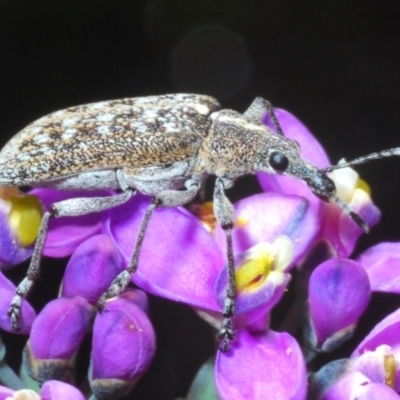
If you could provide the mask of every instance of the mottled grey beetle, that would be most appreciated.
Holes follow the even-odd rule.
[[[106,299],[114,296],[128,285],[131,275],[136,270],[141,246],[151,214],[157,206],[172,207],[186,204],[196,196],[203,181],[210,175],[215,175],[214,205],[215,215],[226,233],[229,283],[222,313],[223,319],[220,333],[221,349],[227,350],[231,339],[235,336],[232,321],[235,310],[234,260],[232,246],[233,208],[225,193],[237,177],[258,171],[292,176],[303,180],[315,195],[325,201],[335,200],[364,229],[369,230],[362,219],[337,197],[335,185],[326,172],[349,165],[357,164],[373,159],[400,154],[399,149],[392,149],[362,157],[351,162],[320,170],[301,157],[299,145],[295,141],[285,138],[269,102],[260,98],[255,99],[244,115],[232,110],[221,110],[218,102],[210,96],[189,94],[175,94],[108,101],[73,107],[50,114],[36,121],[21,131],[8,142],[0,153],[0,186],[50,187],[64,190],[83,189],[120,189],[121,193],[115,196],[70,199],[54,203],[49,211],[44,214],[26,278],[19,284],[9,310],[13,328],[17,329],[21,311],[21,302],[38,276],[42,250],[50,217],[76,216],[105,210],[127,202],[137,191],[153,197],[141,226],[131,261],[124,272],[119,275],[99,301],[99,309],[103,308]],[[264,111],[268,111],[276,132],[274,132],[260,121]]]

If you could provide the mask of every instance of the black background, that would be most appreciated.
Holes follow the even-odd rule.
[[[323,1],[182,0],[54,1],[15,0],[0,2],[0,145],[30,122],[50,112],[70,106],[109,99],[186,91],[213,95],[219,99],[224,107],[244,111],[256,96],[267,98],[275,105],[290,110],[304,121],[325,147],[335,164],[342,156],[349,159],[384,148],[400,146],[400,1]],[[400,159],[379,161],[357,168],[371,185],[374,200],[383,211],[382,221],[368,237],[362,239],[359,250],[379,241],[392,241],[400,239]],[[189,367],[187,360],[192,354],[200,353],[200,359],[206,357],[208,349],[193,347],[186,345],[185,367],[174,375],[172,388],[165,389],[155,375],[148,382],[150,389],[144,389],[134,398],[151,399],[169,399],[185,395],[187,382],[197,367]],[[230,197],[234,200],[258,189],[255,181],[247,177],[238,181]],[[165,369],[158,374],[168,380]]]

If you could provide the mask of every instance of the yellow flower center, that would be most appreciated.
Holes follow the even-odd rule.
[[[8,200],[11,204],[11,208],[8,217],[8,221],[20,245],[25,246],[30,246],[36,239],[40,226],[42,214],[42,206],[38,198],[33,195],[25,195],[21,196],[11,196]]]
[[[272,254],[260,254],[257,258],[247,259],[240,267],[235,276],[237,289],[240,292],[246,289],[250,291],[258,287],[266,278],[271,270],[271,266],[274,260]]]
[[[277,275],[273,279],[277,281],[282,279],[283,273],[292,260],[293,244],[290,238],[286,236],[280,236],[272,243],[261,243],[253,247],[246,252],[243,260],[236,272],[235,276],[236,286],[238,292],[257,290],[263,283],[273,275]]]
[[[385,379],[385,381],[386,385],[392,388],[396,387],[395,386],[396,366],[395,358],[392,354],[388,354],[384,356]]]

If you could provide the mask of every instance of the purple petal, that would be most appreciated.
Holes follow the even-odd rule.
[[[358,399],[357,394],[363,387],[370,384],[370,380],[359,372],[353,372],[347,374],[341,379],[331,386],[327,392],[322,396],[315,397],[317,400],[321,399],[326,400],[351,399]]]
[[[125,299],[135,304],[136,305],[147,314],[148,314],[149,308],[149,304],[148,297],[144,291],[137,289],[129,289],[121,293],[118,297],[122,299]]]
[[[324,204],[323,211],[323,225],[319,236],[330,242],[335,249],[338,257],[348,257],[353,251],[360,236],[365,233],[363,229],[356,224],[347,213],[334,203]],[[381,214],[379,209],[373,204],[371,199],[365,195],[356,198],[348,205],[366,222],[367,226],[371,228],[379,222]]]
[[[85,398],[79,390],[72,386],[66,383],[53,380],[45,382],[40,391],[40,395],[42,400],[84,400]]]
[[[321,400],[319,399],[328,400],[348,399],[379,400],[398,400],[400,397],[395,391],[384,384],[374,383],[361,373],[357,371],[347,374],[330,388],[323,396],[317,396],[315,400]]]
[[[235,257],[236,277],[236,294],[235,305],[236,309],[235,324],[236,327],[242,327],[254,323],[267,314],[270,310],[280,299],[290,279],[290,274],[285,272],[291,264],[291,251],[293,245],[289,238],[285,237],[278,237],[274,244],[261,243],[251,248],[244,253]],[[215,287],[216,296],[221,307],[222,307],[226,296],[228,281],[227,267],[220,271]]]
[[[215,378],[217,390],[221,400],[270,399],[300,400],[306,398],[306,371],[305,364],[300,347],[294,339],[288,334],[275,332],[270,330],[263,334],[253,335],[243,329],[237,332],[237,339],[228,353],[218,352],[216,362],[216,374]]]
[[[325,262],[318,266],[313,272],[310,278],[309,285],[309,300],[310,316],[315,332],[317,342],[312,344],[321,347],[329,339],[336,335],[337,341],[340,336],[340,332],[353,327],[367,306],[370,298],[370,289],[368,277],[363,268],[357,263],[351,260],[345,259],[333,259]]]
[[[18,322],[18,327],[21,328],[17,331],[14,331],[11,326],[11,320],[8,314],[8,310],[10,306],[12,300],[15,294],[16,288],[12,282],[10,281],[0,272],[0,328],[8,332],[22,334],[26,334],[30,331],[32,324],[36,317],[36,313],[27,300],[23,299],[22,304],[22,315]]]
[[[84,242],[76,249],[68,263],[64,276],[63,282],[62,293],[62,297],[75,296],[81,296],[94,306],[102,294],[110,287],[111,283],[121,271],[125,268],[125,264],[119,251],[113,240],[107,235],[100,234],[91,237]]]
[[[10,396],[13,396],[14,392],[14,390],[8,388],[3,386],[0,386],[0,400],[5,400],[9,398],[13,398]]]
[[[197,219],[183,208],[175,208],[171,209],[162,208],[155,210],[148,226],[141,251],[137,270],[133,276],[133,282],[147,292],[177,301],[181,301],[208,310],[221,311],[214,297],[214,285],[219,270],[225,266],[224,257],[210,233],[206,231]],[[109,211],[108,216],[105,220],[104,232],[109,234],[116,242],[127,263],[131,259],[138,233],[139,226],[143,219],[145,211],[149,203],[149,198],[141,195],[137,195],[131,200],[125,204]]]
[[[373,329],[364,339],[357,347],[353,352],[351,357],[355,357],[360,355],[367,351],[373,351],[380,346],[385,344],[391,347],[393,353],[398,354],[400,351],[400,308],[385,318],[373,328]]]
[[[370,383],[370,384],[362,386],[359,391],[357,395],[357,400],[399,400],[400,398],[399,394],[395,393],[397,392],[385,384],[374,383]]]
[[[48,235],[47,235],[43,252],[43,255],[56,258],[69,256],[81,243],[91,236],[101,232],[101,213],[94,213],[83,216],[73,217],[53,218],[50,222]],[[51,189],[33,189],[30,193],[38,196],[47,210],[53,203],[67,199],[83,197],[109,196],[114,194],[110,191],[63,191]]]
[[[370,280],[372,291],[378,291],[396,293],[400,293],[400,243],[381,243],[369,249],[360,255],[357,260],[365,269]]]
[[[367,351],[357,357],[353,357],[352,369],[360,372],[371,380],[372,382],[386,384],[387,378],[396,376],[396,363],[390,347],[386,345],[381,345],[374,351]],[[394,363],[389,363],[391,358]]]
[[[54,359],[69,359],[75,352],[78,348],[88,328],[91,312],[89,304],[81,297],[76,296],[68,298],[61,298],[54,300],[47,304],[37,317],[32,326],[30,337],[30,343],[33,355],[37,359],[45,360]]]
[[[101,314],[97,314],[94,325],[93,330],[92,363],[93,361],[92,376],[92,380],[103,379],[118,379],[131,381],[136,379],[147,369],[151,362],[155,351],[155,335],[151,324],[147,316],[140,307],[139,307],[127,297],[119,297],[106,302],[106,311]]]
[[[234,205],[235,211],[235,225],[232,235],[233,240],[234,254],[244,253],[248,249],[261,242],[271,243],[279,236],[284,235],[290,237],[294,243],[293,258],[294,263],[300,259],[310,247],[319,228],[317,217],[314,209],[311,208],[306,200],[297,196],[285,196],[275,193],[265,193],[251,196],[239,201]],[[226,253],[226,243],[225,234],[219,225],[216,232],[216,239],[225,255]]]

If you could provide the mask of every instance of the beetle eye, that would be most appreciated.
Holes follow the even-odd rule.
[[[272,168],[278,172],[283,172],[288,168],[289,162],[289,161],[285,154],[284,154],[280,152],[272,152],[269,158],[269,163]]]

